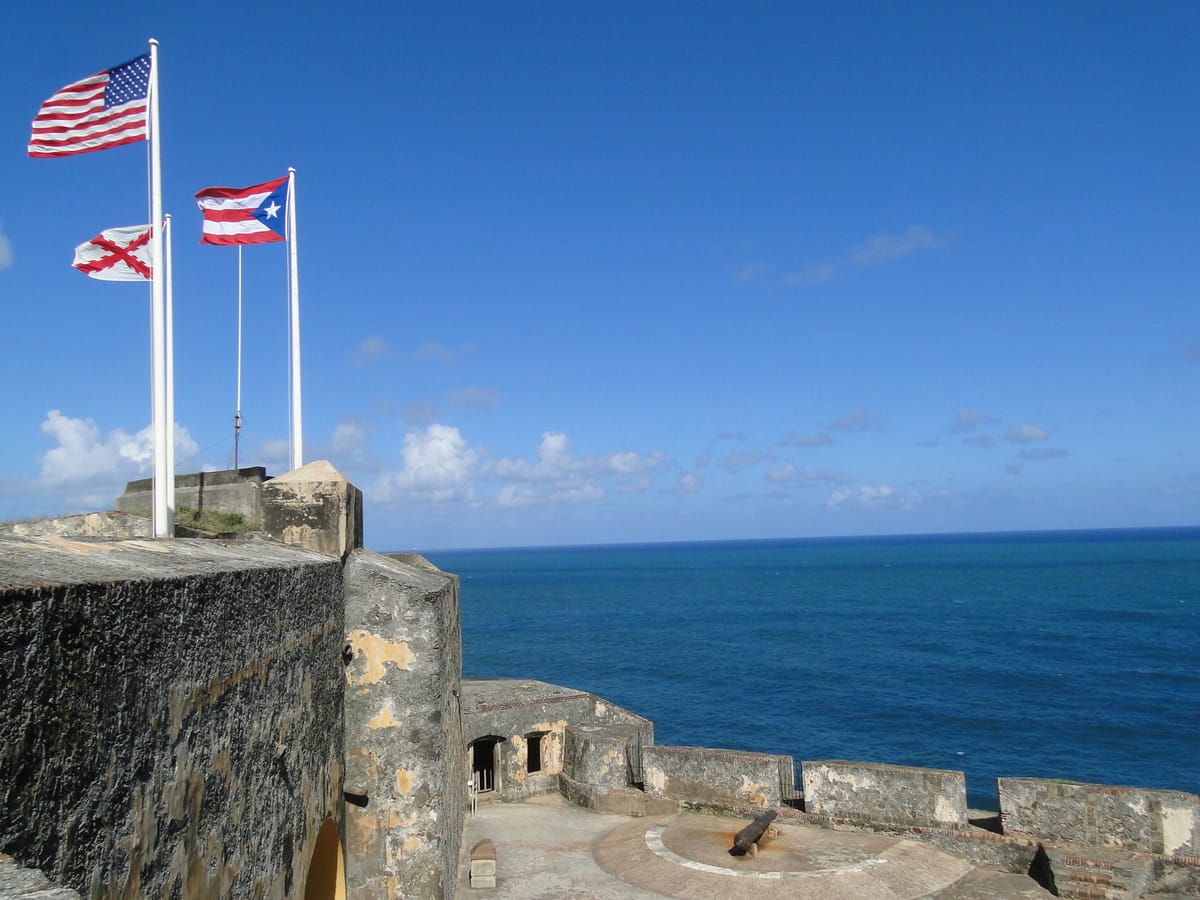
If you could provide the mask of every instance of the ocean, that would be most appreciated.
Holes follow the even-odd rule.
[[[460,576],[465,677],[532,678],[592,692],[654,721],[656,742],[792,754],[796,761],[834,758],[963,770],[972,808],[996,809],[995,777],[1030,776],[1200,792],[1200,528],[772,540],[426,552],[431,562]]]

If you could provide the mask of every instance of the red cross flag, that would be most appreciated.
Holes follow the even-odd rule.
[[[75,249],[74,267],[95,279],[110,281],[150,281],[152,272],[150,250],[151,229],[148,224],[107,229]]]

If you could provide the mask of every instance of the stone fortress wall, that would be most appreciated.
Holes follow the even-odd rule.
[[[453,897],[464,815],[474,795],[512,801],[555,790],[580,806],[630,815],[654,815],[682,808],[743,812],[778,806],[784,821],[917,836],[986,866],[1031,873],[1067,897],[1134,897],[1167,884],[1200,893],[1200,798],[1192,794],[1022,778],[998,779],[998,817],[981,819],[967,809],[963,773],[838,760],[802,761],[798,784],[792,756],[655,744],[653,723],[589,693],[527,680],[462,681],[458,580],[413,554],[382,555],[362,549],[361,494],[327,463],[315,463],[276,479],[196,477],[194,506],[251,511],[262,533],[236,539],[149,540],[146,520],[118,511],[0,527],[0,889],[0,898],[19,896],[43,874],[62,888],[46,897],[224,896],[239,897]]]

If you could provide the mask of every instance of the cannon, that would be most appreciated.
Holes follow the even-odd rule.
[[[765,838],[770,839],[776,837],[778,833],[773,823],[778,814],[777,810],[769,809],[759,815],[748,825],[739,831],[735,837],[733,846],[729,851],[730,855],[741,856],[750,853],[756,856],[759,841]]]

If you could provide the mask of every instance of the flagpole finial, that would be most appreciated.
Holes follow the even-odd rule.
[[[148,42],[152,47],[157,47],[159,43],[157,39],[151,37]]]

